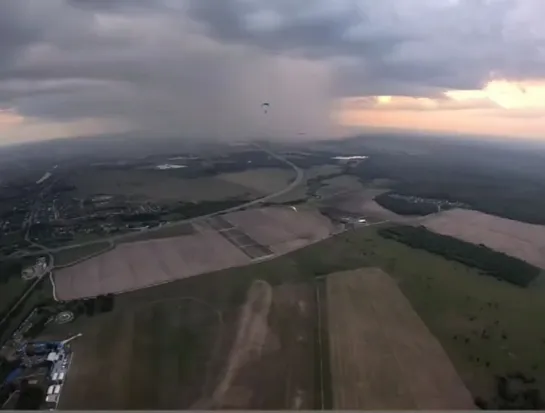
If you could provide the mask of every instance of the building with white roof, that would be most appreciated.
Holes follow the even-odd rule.
[[[51,361],[54,362],[58,360],[59,358],[59,354],[55,352],[50,352],[47,357],[47,361]]]
[[[56,403],[59,396],[51,394],[53,395],[49,395],[45,397],[47,398],[45,399],[47,403]]]

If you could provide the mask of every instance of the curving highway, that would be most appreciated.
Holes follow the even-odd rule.
[[[200,216],[178,221],[136,232],[127,233],[77,244],[72,244],[68,246],[55,248],[47,248],[43,250],[49,253],[96,243],[106,241],[110,243],[109,249],[118,240],[128,238],[137,234],[148,233],[160,230],[164,228],[172,227],[209,218],[214,216],[237,211],[245,208],[263,203],[289,192],[301,184],[304,177],[304,171],[287,159],[267,149],[255,144],[260,149],[276,159],[290,166],[295,171],[296,175],[295,179],[286,187],[279,191],[234,207],[229,208],[205,215]],[[43,246],[33,243],[33,245],[43,248]]]

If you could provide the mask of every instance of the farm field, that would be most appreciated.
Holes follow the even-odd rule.
[[[207,367],[213,368],[210,361],[214,356],[214,343],[219,337],[222,320],[215,310],[199,302],[180,299],[145,304],[137,308],[105,315],[89,320],[83,325],[72,325],[84,334],[72,344],[74,359],[68,375],[60,405],[60,409],[172,409],[187,408],[199,397],[211,372]],[[60,338],[64,326],[57,326]]]
[[[544,289],[538,285],[525,289],[482,275],[476,270],[421,250],[413,249],[394,241],[381,238],[373,226],[343,233],[318,243],[271,260],[236,268],[232,268],[173,281],[169,283],[121,294],[116,297],[116,311],[123,312],[150,302],[189,296],[211,303],[225,314],[225,319],[233,316],[232,308],[237,308],[245,301],[246,293],[252,282],[257,279],[265,280],[275,289],[281,285],[290,283],[306,284],[321,276],[336,272],[368,267],[380,267],[392,277],[431,332],[437,337],[472,395],[486,401],[490,407],[498,406],[497,378],[520,372],[534,379],[532,383],[515,385],[545,394],[545,326],[542,321],[545,310]],[[69,324],[70,331],[79,328],[77,324]],[[225,345],[226,352],[232,347]],[[229,336],[234,340],[234,332]]]
[[[334,409],[470,409],[474,406],[470,394],[459,377],[442,347],[418,316],[392,279],[379,269],[370,268],[328,275],[327,280],[327,296],[331,374]]]
[[[87,257],[107,251],[110,245],[108,242],[96,242],[96,243],[64,249],[54,253],[54,259],[55,267],[61,267],[68,266],[81,260],[85,259]]]
[[[277,192],[288,186],[291,180],[295,179],[295,174],[293,170],[289,169],[275,168],[259,168],[250,170],[242,172],[220,174],[217,178],[228,183],[230,183],[242,186],[258,192],[264,195]]]
[[[484,244],[490,248],[521,259],[541,268],[545,269],[545,226],[525,223],[498,217],[471,210],[459,209],[453,209],[423,219],[422,224],[434,232],[459,238],[463,240],[477,244]]]
[[[288,192],[278,197],[276,197],[270,202],[275,203],[282,203],[299,201],[308,199],[307,198],[308,181],[318,177],[330,175],[335,173],[339,173],[341,169],[339,165],[327,164],[329,165],[314,166],[304,170],[304,178],[300,185]]]
[[[0,285],[0,313],[1,314],[11,306],[25,290],[29,284],[34,281],[26,281],[22,279],[20,275],[10,275],[8,276],[3,276]],[[0,319],[2,316],[0,315]]]
[[[170,226],[166,226],[162,228],[149,232],[138,233],[132,234],[120,239],[118,242],[124,243],[157,239],[175,237],[183,235],[191,235],[197,232],[192,223],[179,223],[181,224]]]
[[[363,190],[364,187],[357,177],[349,175],[341,175],[339,176],[325,180],[321,183],[324,185],[317,190],[317,194],[323,197],[333,196],[333,195],[349,191],[354,191]]]
[[[103,294],[110,292],[116,293],[149,286],[216,270],[250,263],[250,258],[215,231],[204,231],[192,235],[122,244],[118,245],[115,249],[76,265],[55,272],[55,281],[59,298],[66,300]]]
[[[208,177],[189,179],[178,177],[173,173],[166,171],[124,170],[95,170],[91,171],[85,171],[72,177],[71,181],[78,189],[79,195],[108,194],[129,196],[133,198],[166,201],[183,201],[190,202],[223,200],[227,198],[239,197],[248,199],[252,199],[261,196],[260,192],[233,182],[223,180],[218,177]]]
[[[413,218],[396,214],[380,206],[373,198],[387,191],[388,189],[371,187],[357,189],[352,191],[342,192],[337,195],[328,196],[323,199],[318,201],[320,205],[333,208],[353,214],[360,214],[365,217],[370,222],[378,222],[387,220],[394,222],[412,222]]]
[[[258,259],[270,253],[269,249],[278,254],[285,253],[319,240],[331,234],[334,228],[327,218],[312,210],[302,210],[297,212],[287,207],[271,207],[260,209],[252,209],[225,215],[224,219],[236,227],[229,233],[215,227],[195,229],[195,233],[189,235],[119,244],[115,249],[73,266],[55,271],[55,281],[59,298],[66,300],[103,294],[123,292],[218,270],[250,264],[254,258]]]
[[[223,370],[216,385],[210,396],[201,400],[193,408],[247,409],[311,409],[314,405],[314,351],[315,305],[312,284],[286,284],[274,288],[265,281],[255,280],[248,290],[246,301],[239,312],[234,339]]]
[[[52,289],[51,284],[45,276],[37,285],[33,292],[29,295],[25,301],[23,301],[5,322],[2,326],[2,332],[0,332],[0,342],[7,340],[16,329],[24,320],[28,315],[37,305],[50,302],[52,298]],[[7,304],[13,304],[13,301],[6,303]]]
[[[263,281],[255,281],[249,288],[240,306],[236,303],[215,307],[198,298],[180,297],[135,305],[92,319],[77,320],[72,326],[54,326],[48,333],[48,337],[63,337],[68,329],[78,328],[84,335],[73,344],[74,360],[63,393],[60,409],[169,409],[252,408],[287,409],[294,408],[311,409],[314,402],[314,358],[313,336],[315,323],[312,285],[296,284],[274,287]],[[103,371],[109,372],[106,378]]]
[[[296,211],[290,208],[280,208],[272,207],[236,212],[225,215],[227,221],[239,228],[259,244],[267,246],[275,253],[285,253],[308,244],[327,237],[335,231],[333,224],[327,218],[316,211],[305,208],[301,206]]]

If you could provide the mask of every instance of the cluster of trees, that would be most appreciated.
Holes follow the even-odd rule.
[[[106,294],[94,298],[71,301],[66,305],[65,309],[73,312],[76,317],[81,315],[85,315],[91,317],[95,315],[109,312],[113,311],[115,303],[114,294]]]
[[[19,361],[9,361],[2,357],[0,357],[0,407],[7,401],[10,396],[16,389],[13,384],[3,385],[6,379],[11,372],[19,366]]]
[[[221,156],[206,159],[188,160],[183,161],[185,165],[190,167],[179,169],[173,169],[166,171],[161,171],[162,174],[166,173],[170,173],[179,177],[188,178],[211,177],[219,174],[226,173],[242,172],[251,169],[268,167],[281,168],[290,168],[289,166],[264,152],[257,150],[251,150],[231,153]]]
[[[331,164],[336,164],[336,161],[332,159],[336,154],[325,151],[313,151],[312,153],[304,154],[299,153],[294,156],[289,156],[288,159],[297,166],[301,168],[310,168],[315,166],[319,166]]]
[[[323,183],[327,180],[340,176],[344,175],[346,173],[343,171],[340,172],[337,172],[325,175],[323,175],[308,179],[306,183],[307,187],[307,196],[311,196],[315,195],[318,190],[327,184]]]
[[[496,395],[491,401],[487,401],[480,397],[475,398],[475,402],[476,406],[484,410],[488,409],[495,410],[543,410],[545,407],[545,401],[541,395],[540,390],[535,387],[536,381],[535,377],[529,377],[519,371],[518,372],[496,377]]]
[[[26,289],[17,296],[12,299],[10,304],[4,306],[4,310],[0,314],[0,320],[4,320],[4,322],[0,324],[0,344],[6,337],[7,333],[14,329],[13,320],[18,319],[24,306],[22,302],[14,311],[10,311],[13,307],[30,288],[32,288],[32,283],[29,283]],[[36,287],[38,288],[43,285],[44,279],[42,279]],[[4,317],[9,313],[9,315],[4,319]]]
[[[529,154],[518,154],[514,152],[496,154],[496,158],[492,159],[490,150],[478,149],[472,153],[465,151],[458,153],[451,151],[447,153],[435,153],[415,155],[383,153],[374,155],[352,168],[351,172],[367,182],[377,178],[386,178],[395,182],[392,189],[397,193],[425,198],[440,199],[463,203],[479,211],[512,219],[537,224],[545,224],[545,199],[542,195],[545,191],[545,170],[542,159],[540,164]]]
[[[29,312],[30,315],[36,308],[36,312],[31,321],[32,325],[29,330],[25,332],[25,337],[30,338],[34,338],[43,332],[47,323],[48,319],[55,316],[62,311],[69,311],[73,312],[75,318],[84,315],[91,317],[95,315],[113,311],[115,303],[114,294],[108,294],[93,298],[57,303],[49,302],[40,304]],[[0,325],[0,337],[7,339],[8,337],[7,333],[11,333],[18,327],[9,322],[12,318],[20,314],[20,311],[15,311],[6,322]]]
[[[237,206],[247,202],[247,200],[239,199],[225,199],[227,200],[215,201],[189,202],[180,202],[164,211],[156,213],[146,213],[126,214],[118,215],[117,218],[121,221],[127,223],[135,223],[150,224],[157,223],[162,219],[165,214],[178,214],[180,219],[187,219],[212,213]],[[104,217],[100,219],[104,221],[108,219]]]
[[[455,238],[434,233],[421,226],[416,227],[401,225],[393,227],[383,228],[378,231],[382,237],[395,240],[411,247],[422,249],[442,256],[447,259],[460,262],[471,267],[477,268],[486,274],[511,283],[518,286],[525,287],[537,277],[541,270],[523,261],[490,249],[483,245],[475,245]]]
[[[438,212],[438,205],[428,202],[412,202],[405,198],[393,196],[393,193],[384,193],[374,198],[374,199],[379,205],[400,215],[426,215]]]
[[[15,407],[16,410],[39,410],[41,406],[45,399],[45,392],[43,388],[33,385],[28,384],[28,380],[23,379],[20,385],[20,392]]]
[[[227,200],[215,201],[205,201],[196,203],[186,202],[181,202],[170,209],[170,212],[179,214],[185,218],[191,218],[203,215],[207,215],[219,211],[237,206],[247,202],[246,200],[234,199],[225,199]]]
[[[4,260],[0,261],[0,284],[6,284],[12,276],[20,276],[23,268],[23,264],[21,260],[9,259]]]

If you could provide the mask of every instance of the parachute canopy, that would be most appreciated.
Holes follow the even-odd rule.
[[[270,106],[271,105],[267,102],[265,102],[261,104],[261,107],[264,111],[264,113],[267,113]]]

